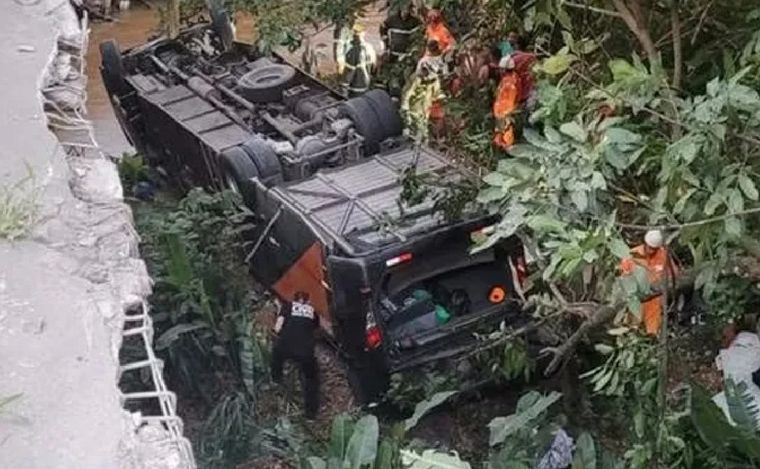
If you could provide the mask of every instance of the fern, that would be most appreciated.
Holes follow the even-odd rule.
[[[749,392],[747,384],[743,382],[736,383],[728,377],[725,382],[725,394],[730,416],[738,428],[750,433],[760,430],[760,410],[752,394]]]

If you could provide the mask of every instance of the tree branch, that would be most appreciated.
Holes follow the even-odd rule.
[[[566,1],[561,5],[566,6],[573,8],[580,9],[604,15],[614,17],[621,17],[619,12],[582,4]]]
[[[542,350],[542,354],[553,354],[554,356],[544,372],[546,377],[557,371],[561,365],[563,365],[569,355],[573,353],[580,341],[584,339],[588,333],[598,327],[611,321],[621,309],[625,307],[625,303],[621,302],[614,305],[609,305],[599,308],[590,318],[583,322],[579,328],[561,345],[557,347],[548,347]]]
[[[641,10],[640,0],[633,0],[629,7],[625,0],[613,0],[613,3],[621,18],[636,37],[644,50],[652,67],[660,67],[659,55],[655,47],[649,31],[644,22],[643,14]]]
[[[650,225],[629,224],[623,223],[616,223],[616,226],[627,229],[642,231],[648,231],[653,229],[668,230],[679,230],[684,228],[695,227],[722,221],[732,217],[742,217],[760,212],[760,207],[756,207],[754,208],[732,213],[729,213],[700,220],[678,224]]]
[[[681,87],[683,64],[683,57],[681,31],[681,23],[679,15],[679,0],[672,0],[671,13],[671,24],[673,40],[673,49],[674,65],[672,87],[679,90]]]

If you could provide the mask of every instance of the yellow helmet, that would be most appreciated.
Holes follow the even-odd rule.
[[[358,33],[364,32],[365,30],[365,28],[363,24],[359,23],[355,23],[352,28],[352,31]]]

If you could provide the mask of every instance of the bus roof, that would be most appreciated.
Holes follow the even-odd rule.
[[[402,179],[406,169],[414,165],[418,176],[433,176],[439,181],[456,182],[465,178],[465,173],[450,163],[441,155],[426,147],[406,145],[347,166],[318,172],[309,178],[270,189],[270,194],[301,216],[325,237],[335,242],[349,255],[356,255],[376,250],[392,243],[405,242],[411,237],[444,227],[447,223],[442,213],[436,209],[434,193],[444,189],[433,187],[423,202],[413,206],[401,205]]]

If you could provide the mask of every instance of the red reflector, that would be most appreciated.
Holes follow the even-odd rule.
[[[380,329],[376,326],[370,326],[366,331],[366,344],[369,349],[373,349],[378,347],[382,341],[382,335]]]
[[[399,264],[402,263],[410,261],[412,258],[412,254],[410,253],[405,253],[400,255],[393,258],[389,259],[385,262],[387,267],[391,267]]]

